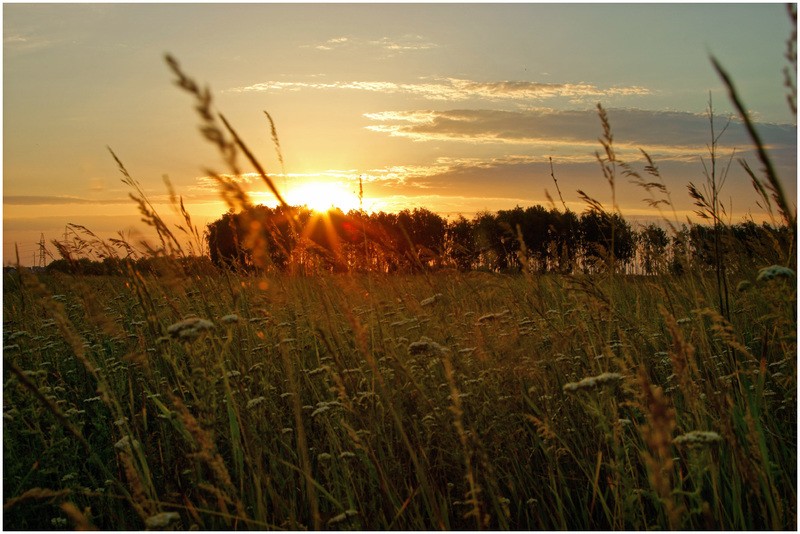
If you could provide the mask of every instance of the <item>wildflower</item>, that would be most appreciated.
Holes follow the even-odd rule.
[[[689,446],[699,446],[721,441],[721,436],[715,432],[711,431],[699,431],[695,430],[679,436],[673,439],[673,444],[681,444]]]
[[[624,377],[618,373],[611,373],[607,372],[596,376],[584,378],[578,382],[571,382],[564,385],[562,389],[566,392],[574,392],[583,389],[596,389],[607,385],[611,386],[617,384]]]
[[[349,451],[345,451],[339,454],[339,459],[349,459],[354,458],[356,457],[355,453],[353,453]]]
[[[344,512],[333,517],[328,521],[328,525],[331,526],[342,522],[351,517],[358,516],[358,511],[351,509],[349,509]]]
[[[408,349],[409,355],[416,355],[428,352],[439,353],[441,354],[449,351],[444,347],[424,336],[419,339],[419,341],[409,344]]]
[[[331,460],[332,459],[332,455],[328,453],[319,453],[321,454],[317,455],[317,460],[321,462],[326,462]]]
[[[239,316],[235,314],[229,314],[220,318],[220,322],[224,324],[234,324],[239,322]]]
[[[156,529],[163,528],[167,526],[173,521],[177,521],[180,517],[178,513],[174,512],[163,512],[158,514],[157,514],[150,517],[145,520],[145,524],[147,528],[152,529]]]
[[[511,312],[507,309],[500,312],[494,313],[489,313],[484,315],[480,317],[476,320],[476,324],[480,325],[486,322],[493,321],[501,318],[510,313]]]
[[[207,320],[195,317],[191,317],[175,323],[168,327],[167,331],[170,336],[174,338],[178,338],[184,340],[190,340],[196,338],[205,331],[210,331],[214,329],[214,324]]]
[[[795,272],[791,269],[778,265],[772,265],[772,266],[760,269],[756,280],[760,282],[763,281],[767,281],[772,279],[781,277],[786,278],[791,278],[795,277]]]
[[[312,417],[314,417],[330,410],[330,408],[326,405],[322,405],[314,410],[311,414]]]
[[[679,325],[687,324],[691,322],[691,319],[687,317],[683,318],[681,318],[676,321]]]
[[[328,366],[321,366],[321,367],[308,371],[308,376],[314,376],[320,374],[322,374],[330,370]]]
[[[265,402],[266,398],[263,396],[259,396],[248,401],[246,405],[246,409],[251,409]]]
[[[241,376],[241,374],[239,371],[233,370],[231,371],[229,371],[226,376],[230,379],[235,378]]]
[[[420,302],[420,305],[424,307],[433,304],[442,298],[444,296],[440,293],[437,293],[433,295],[432,296],[425,299]]]

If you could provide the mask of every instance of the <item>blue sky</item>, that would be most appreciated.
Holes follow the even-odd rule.
[[[713,53],[730,72],[772,150],[789,195],[796,199],[796,120],[786,104],[782,70],[791,24],[783,4],[237,4],[4,4],[3,117],[4,262],[16,241],[26,257],[43,232],[48,239],[60,237],[67,221],[86,225],[104,236],[142,228],[106,146],[111,146],[159,207],[167,198],[162,176],[167,175],[200,223],[215,219],[225,208],[207,177],[207,169],[224,170],[215,152],[200,138],[191,100],[174,86],[162,55],[172,53],[188,73],[212,88],[217,108],[235,125],[285,192],[309,192],[322,182],[353,196],[359,175],[364,179],[367,208],[392,210],[422,205],[449,215],[546,203],[545,189],[553,193],[549,157],[569,208],[581,212],[577,188],[607,203],[611,197],[594,156],[602,129],[594,108],[599,101],[607,108],[620,156],[641,168],[640,146],[656,159],[682,220],[692,215],[685,184],[701,182],[709,134],[706,112],[710,92],[720,129],[731,114],[731,106],[708,57]],[[723,192],[735,221],[744,216],[761,217],[749,180],[734,162]],[[721,140],[721,157],[745,157],[757,168],[748,140],[735,117]],[[641,190],[620,180],[617,198],[624,215],[651,217]],[[285,162],[285,176],[277,159],[263,110],[275,119]],[[270,200],[249,175],[239,177],[261,200]]]

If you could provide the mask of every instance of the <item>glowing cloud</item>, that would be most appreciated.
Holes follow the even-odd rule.
[[[404,94],[416,96],[431,100],[461,101],[478,98],[492,100],[540,100],[558,97],[565,97],[573,99],[621,96],[642,96],[651,94],[649,89],[637,86],[601,88],[587,83],[548,83],[517,81],[479,82],[455,78],[447,78],[434,83],[400,83],[376,81],[358,81],[321,83],[268,81],[251,85],[228,89],[227,92],[297,91],[305,89],[322,90],[356,90],[394,94]]]

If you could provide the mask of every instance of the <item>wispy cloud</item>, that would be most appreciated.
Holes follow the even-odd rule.
[[[558,97],[575,99],[623,96],[642,96],[652,94],[649,89],[638,86],[620,86],[603,88],[587,83],[551,83],[516,81],[480,82],[455,78],[446,78],[434,82],[402,83],[379,81],[338,81],[326,83],[270,81],[228,89],[227,92],[267,92],[313,90],[352,90],[416,96],[431,100],[462,101],[473,99],[500,101],[539,101]]]
[[[363,115],[378,124],[367,126],[369,130],[419,141],[455,141],[477,143],[501,143],[517,145],[544,146],[553,148],[568,147],[593,153],[599,146],[597,139],[602,131],[596,112],[589,110],[573,110],[561,111],[540,108],[523,111],[480,110],[416,111],[388,111]],[[710,141],[709,122],[705,115],[685,112],[657,111],[630,109],[610,109],[609,114],[617,148],[624,151],[637,151],[640,146],[657,156],[675,159],[694,158],[707,153],[707,145]],[[767,143],[775,150],[796,147],[797,135],[795,126],[760,123],[758,127]],[[721,145],[742,150],[749,150],[751,143],[740,121],[732,120],[720,140]],[[718,133],[727,121],[716,118]]]
[[[5,50],[10,51],[20,51],[18,52],[30,51],[44,48],[52,44],[49,40],[28,34],[18,33],[5,33],[3,40],[3,46]]]
[[[79,204],[125,204],[131,202],[129,198],[101,199],[91,199],[69,196],[53,196],[31,195],[4,195],[3,200],[4,204],[13,205],[56,205]]]
[[[328,39],[326,41],[313,44],[302,45],[302,48],[312,48],[316,50],[327,52],[327,51],[372,48],[385,51],[391,55],[408,52],[432,49],[438,47],[438,45],[427,40],[423,36],[414,34],[407,34],[397,37],[384,37],[372,40],[350,36],[341,36]]]

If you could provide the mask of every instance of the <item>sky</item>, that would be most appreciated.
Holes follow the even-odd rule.
[[[579,214],[585,208],[576,191],[580,189],[610,208],[613,196],[595,155],[603,131],[596,104],[606,108],[618,158],[642,172],[644,149],[656,163],[676,210],[667,217],[698,221],[686,184],[704,185],[710,162],[709,100],[713,107],[720,173],[728,168],[721,196],[731,222],[765,217],[750,181],[736,160],[744,157],[755,170],[760,167],[747,136],[709,59],[712,53],[729,72],[767,145],[789,197],[797,199],[797,120],[787,104],[784,84],[785,50],[793,26],[783,4],[3,4],[3,264],[15,263],[17,249],[23,264],[38,262],[39,240],[63,239],[67,222],[83,225],[105,239],[121,233],[132,240],[149,236],[108,147],[112,148],[164,218],[173,218],[165,175],[201,229],[227,210],[209,173],[227,170],[215,148],[202,138],[192,98],[176,87],[163,55],[173,54],[186,73],[211,90],[214,108],[225,115],[292,204],[357,208],[359,178],[363,183],[363,209],[391,211],[422,206],[449,217],[537,204],[549,206],[548,195],[561,207],[553,176],[568,207]],[[648,194],[618,172],[615,200],[623,215],[631,221],[662,218],[644,200]],[[248,167],[238,179],[259,203],[275,201]],[[281,163],[264,110],[272,116],[279,140]]]

